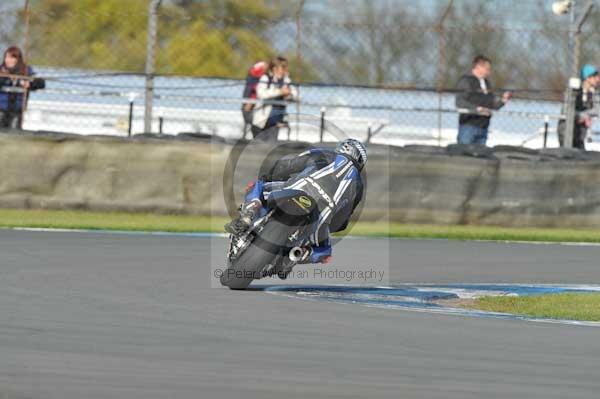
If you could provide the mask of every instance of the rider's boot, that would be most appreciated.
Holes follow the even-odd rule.
[[[239,235],[247,231],[250,227],[256,218],[261,213],[262,207],[261,197],[263,190],[263,180],[258,180],[255,182],[249,182],[246,188],[245,202],[240,208],[240,216],[236,219],[225,225],[225,230],[231,234]]]
[[[312,246],[311,256],[310,254],[311,263],[320,263],[327,264],[332,261],[332,248],[329,244],[324,246]]]
[[[240,210],[240,216],[229,223],[225,225],[225,230],[231,234],[239,235],[245,232],[249,229],[256,217],[259,213],[262,206],[259,200],[256,200],[251,202],[243,204]]]

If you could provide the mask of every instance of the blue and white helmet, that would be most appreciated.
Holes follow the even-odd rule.
[[[335,151],[341,154],[345,154],[353,160],[356,164],[361,171],[365,165],[367,161],[367,153],[366,148],[360,141],[353,139],[347,139],[338,144]]]

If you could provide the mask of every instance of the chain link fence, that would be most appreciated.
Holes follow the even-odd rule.
[[[243,133],[243,120],[240,112],[245,75],[252,64],[279,54],[289,58],[291,80],[299,86],[300,102],[287,105],[292,127],[287,133],[291,139],[319,140],[319,135],[305,137],[293,124],[295,114],[320,115],[357,138],[402,145],[407,144],[447,145],[456,141],[458,115],[454,105],[454,86],[461,75],[469,71],[472,57],[482,52],[493,60],[494,70],[491,79],[498,92],[513,90],[515,98],[492,118],[490,145],[507,144],[541,148],[546,124],[550,131],[549,146],[557,146],[555,129],[570,65],[568,18],[552,15],[550,0],[516,1],[443,0],[317,1],[227,0],[223,1],[165,0],[158,7],[155,51],[152,134],[203,133],[238,139]],[[6,0],[0,7],[0,43],[4,47],[15,44],[20,46],[39,77],[46,79],[46,89],[32,92],[24,117],[24,129],[92,134],[126,135],[144,133],[144,109],[150,0],[129,0],[126,5],[117,0]],[[600,49],[600,33],[594,28],[600,20],[595,11],[583,34],[583,62],[595,63]]]

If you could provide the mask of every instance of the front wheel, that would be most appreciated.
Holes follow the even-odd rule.
[[[243,290],[247,288],[254,279],[260,279],[265,268],[269,265],[273,265],[279,255],[288,245],[287,241],[290,233],[290,227],[283,224],[272,218],[264,227],[246,250],[236,259],[230,262],[228,267],[221,276],[220,280],[221,284],[235,290]]]

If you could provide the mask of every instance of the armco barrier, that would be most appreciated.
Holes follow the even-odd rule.
[[[235,197],[228,208],[233,211],[246,181],[255,177],[261,164],[269,152],[274,159],[286,152],[298,152],[307,146],[300,143],[290,143],[286,151],[255,144],[234,147],[228,143],[190,136],[171,138],[138,137],[131,139],[54,134],[0,134],[0,207],[11,208],[84,209],[92,210],[222,215],[227,215],[224,192],[231,186]],[[463,146],[435,147],[415,146],[401,147],[371,146],[367,175],[366,198],[359,217],[364,221],[385,220],[414,223],[455,224],[488,224],[510,226],[600,227],[600,154],[573,150],[557,150],[535,151],[509,147],[491,148]],[[231,165],[232,148],[241,150],[235,174],[232,179],[222,178],[227,164]]]

